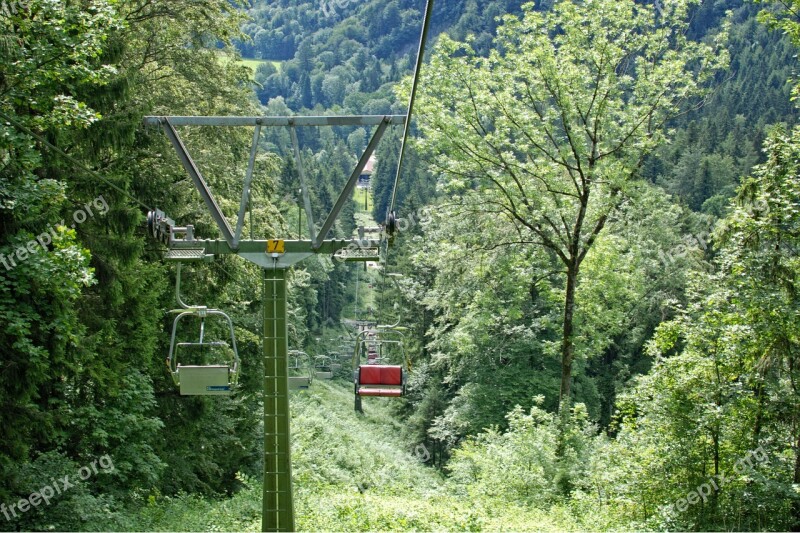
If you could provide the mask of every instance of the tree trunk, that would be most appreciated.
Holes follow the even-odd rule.
[[[566,290],[563,323],[561,355],[562,353],[562,369],[561,384],[559,400],[559,411],[563,413],[568,413],[571,403],[571,390],[572,368],[574,356],[573,329],[573,321],[575,301],[575,297],[578,274],[578,268],[574,263],[567,268]]]

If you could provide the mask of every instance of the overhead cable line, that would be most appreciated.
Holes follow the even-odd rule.
[[[414,103],[424,56],[426,42],[428,37],[430,20],[435,0],[427,0],[419,44],[417,57],[402,138],[395,178],[393,183],[391,200],[386,213],[385,220],[386,233],[391,238],[397,228],[397,220],[394,211],[397,193],[397,189],[404,159],[406,144],[410,127]],[[388,241],[386,245],[384,269],[382,273],[381,294],[377,316],[379,323],[383,313],[383,292],[385,288],[385,274],[390,262]]]
[[[389,207],[386,214],[386,223],[391,233],[395,230],[394,208],[397,192],[397,188],[404,158],[406,143],[409,131],[413,107],[425,50],[434,0],[427,0],[420,39],[418,52],[412,84],[406,119],[404,127],[395,179],[393,184],[391,200]]]

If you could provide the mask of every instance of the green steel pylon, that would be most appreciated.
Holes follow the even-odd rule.
[[[262,531],[291,531],[295,529],[292,486],[290,416],[288,380],[287,288],[286,284],[287,270],[299,262],[315,254],[328,254],[345,261],[379,261],[379,241],[368,239],[325,240],[345,202],[350,200],[359,176],[388,126],[406,123],[406,115],[379,116],[265,117],[145,117],[145,124],[163,128],[216,224],[224,240],[195,239],[192,226],[178,227],[159,210],[148,214],[148,225],[153,236],[169,246],[165,258],[179,261],[209,259],[218,254],[236,254],[260,266],[263,274],[263,316],[264,322],[263,345],[264,369],[263,393],[264,425],[264,462]],[[310,240],[254,239],[241,239],[260,132],[262,127],[290,127],[299,175],[303,188],[303,197],[309,228]],[[314,224],[295,129],[302,126],[340,126],[345,125],[376,126],[374,134],[331,211],[319,229]],[[251,126],[255,128],[236,226],[232,228],[178,134],[176,126]]]

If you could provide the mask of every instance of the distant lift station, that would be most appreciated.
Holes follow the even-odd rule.
[[[286,270],[314,254],[329,254],[345,261],[379,261],[380,239],[326,239],[345,203],[350,200],[360,175],[388,126],[406,124],[406,115],[380,116],[184,117],[145,117],[145,125],[162,127],[223,237],[213,240],[195,238],[193,226],[179,227],[161,211],[148,213],[148,226],[152,236],[167,246],[165,260],[181,262],[208,260],[219,254],[237,254],[262,268],[264,322],[263,327],[264,387],[264,479],[262,521],[262,531],[291,531],[295,529],[291,475],[289,411],[289,389],[308,387],[313,376],[296,372],[289,378],[289,362],[299,368],[302,357],[298,354],[289,355],[286,302]],[[263,127],[287,127],[290,131],[308,224],[310,240],[259,239],[241,239],[245,217],[250,201],[250,190],[260,134]],[[231,320],[221,311],[181,304],[180,296],[180,273],[179,269],[176,293],[181,309],[176,311],[170,355],[168,359],[171,373],[182,394],[227,395],[234,390],[240,372]],[[372,137],[327,217],[318,229],[314,221],[295,128],[310,126],[371,126],[375,128]],[[175,128],[182,126],[238,126],[255,128],[235,228],[231,226]],[[232,360],[223,364],[182,366],[178,360],[179,351],[191,348],[225,348],[220,341],[207,341],[204,337],[205,322],[213,317],[226,321],[231,333]],[[190,317],[200,321],[200,340],[192,343],[177,343],[175,335],[179,321]],[[328,379],[336,368],[326,356],[315,369],[317,377]]]

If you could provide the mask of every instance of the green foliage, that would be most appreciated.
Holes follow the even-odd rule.
[[[723,49],[724,31],[713,45],[686,39],[688,2],[673,2],[656,12],[648,6],[631,2],[558,3],[550,10],[540,13],[527,3],[521,17],[506,15],[488,57],[479,56],[470,40],[462,44],[442,36],[423,80],[424,89],[419,102],[423,138],[418,145],[436,171],[445,178],[444,190],[468,206],[467,211],[489,213],[508,225],[506,236],[491,246],[542,247],[550,253],[565,279],[561,346],[562,372],[560,399],[565,407],[570,403],[572,371],[576,350],[574,313],[582,264],[610,219],[631,192],[645,157],[664,140],[663,125],[706,91],[709,80],[728,63]]]
[[[534,399],[535,404],[527,414],[519,405],[508,413],[508,430],[502,433],[493,428],[465,441],[454,452],[447,469],[451,472],[449,481],[456,490],[473,500],[508,501],[521,506],[532,506],[543,509],[562,501],[569,493],[570,486],[582,477],[585,463],[591,449],[591,437],[594,430],[588,419],[585,407],[576,403],[571,417],[566,419],[537,407],[544,401],[541,396]]]
[[[544,252],[519,246],[493,247],[512,230],[495,217],[444,202],[435,208],[415,213],[414,234],[399,236],[394,269],[406,275],[390,299],[402,301],[400,319],[414,326],[416,344],[412,351],[416,370],[410,385],[412,434],[447,447],[492,425],[506,428],[505,414],[518,404],[529,409],[532,395],[544,395],[546,409],[557,408],[560,369],[558,365],[560,327],[559,304],[563,294],[556,263]],[[653,187],[641,186],[633,200],[622,207],[620,219],[612,221],[596,244],[599,252],[586,258],[587,275],[576,305],[576,321],[584,332],[575,339],[582,359],[576,369],[576,399],[585,404],[592,417],[606,425],[611,419],[615,398],[634,374],[646,371],[650,364],[642,349],[659,321],[670,313],[669,302],[682,301],[688,270],[706,268],[698,245],[683,242],[680,234],[683,212]]]
[[[329,531],[485,530],[552,531],[577,528],[579,523],[563,506],[550,507],[545,511],[498,500],[482,499],[468,501],[435,470],[426,464],[427,450],[401,438],[388,403],[377,399],[365,404],[365,416],[353,413],[351,387],[340,384],[315,381],[311,390],[296,393],[292,396],[293,466],[295,477],[295,504],[298,530]],[[128,518],[129,529],[159,531],[189,530],[212,531],[260,531],[261,487],[254,478],[238,474],[243,489],[230,499],[212,501],[185,494],[175,497],[137,496],[134,516]]]
[[[171,169],[164,159],[173,155],[166,140],[141,129],[142,114],[226,114],[252,110],[247,70],[233,61],[220,61],[220,56],[236,57],[232,50],[219,47],[237,33],[242,14],[227,0],[132,2],[47,2],[32,0],[0,14],[3,31],[0,74],[0,112],[9,117],[0,127],[0,216],[4,265],[0,270],[0,304],[2,356],[0,475],[0,496],[5,503],[28,495],[48,479],[37,479],[40,461],[49,458],[80,467],[107,453],[118,468],[100,483],[87,484],[56,505],[25,516],[11,526],[27,529],[112,529],[119,504],[131,491],[156,489],[177,490],[168,473],[185,462],[190,450],[200,449],[193,489],[218,492],[235,485],[234,473],[252,456],[256,410],[246,403],[228,409],[170,410],[173,391],[163,367],[165,329],[162,315],[172,299],[169,272],[155,266],[160,253],[146,249],[140,204],[156,204],[177,217],[193,218],[196,202],[176,163]],[[212,186],[228,192],[235,165],[223,166],[241,157],[234,137],[214,146],[214,134],[205,136],[211,148],[198,159],[211,167]],[[185,427],[219,430],[236,437],[215,440],[228,454],[202,453],[204,442]],[[212,305],[224,303],[229,296],[226,283],[236,281],[219,275],[206,292],[189,294]],[[255,191],[269,196],[269,180],[261,180]],[[188,142],[199,142],[204,133],[188,132]],[[89,176],[83,168],[99,171],[105,182]],[[203,233],[211,224],[199,219],[198,229]],[[261,160],[259,170],[269,172],[268,160]],[[268,204],[262,215],[275,213]]]
[[[48,504],[40,500],[39,505],[31,508],[23,514],[17,511],[18,517],[10,522],[21,530],[101,531],[115,528],[122,515],[119,511],[119,501],[113,496],[98,489],[114,475],[114,470],[100,468],[85,480],[81,480],[80,469],[91,464],[72,461],[59,452],[51,451],[40,455],[34,461],[24,464],[18,473],[20,484],[28,488],[29,492],[19,497],[28,499],[35,490],[47,493],[47,486],[54,495]],[[56,489],[62,490],[65,475],[69,484],[62,494],[56,493]],[[5,499],[4,504],[17,503],[18,500]],[[7,508],[6,512],[11,518],[12,512]],[[9,525],[4,518],[5,528]]]
[[[326,530],[794,529],[800,525],[797,294],[800,131],[776,128],[758,155],[769,122],[794,122],[789,76],[798,35],[794,12],[771,5],[762,18],[785,35],[755,24],[753,7],[737,2],[548,2],[520,7],[516,1],[463,1],[435,5],[433,32],[442,36],[425,74],[418,115],[424,139],[410,147],[397,192],[393,190],[399,131],[386,134],[373,178],[372,218],[382,221],[393,192],[409,230],[399,237],[383,268],[406,276],[377,295],[362,284],[358,305],[406,323],[412,363],[408,399],[365,402],[366,416],[353,414],[351,385],[325,382],[292,397],[295,488],[300,529]],[[174,275],[144,238],[142,205],[155,205],[210,239],[217,233],[163,134],[141,128],[142,115],[195,115],[402,112],[408,86],[394,87],[413,64],[421,7],[407,0],[312,4],[306,1],[256,2],[247,12],[230,0],[28,1],[0,10],[0,300],[0,503],[10,504],[108,454],[115,468],[84,480],[51,502],[5,521],[4,530],[258,530],[261,510],[261,332],[259,268],[229,257],[186,271],[184,298],[231,312],[243,361],[242,389],[234,399],[180,398],[164,370]],[[353,269],[319,257],[292,271],[290,282],[290,337],[293,348],[327,348],[349,303]],[[245,235],[289,236],[295,233],[299,189],[289,135],[284,130],[267,132],[260,148]],[[315,219],[326,216],[372,131],[339,127],[298,131]],[[237,211],[250,131],[187,127],[180,132],[229,218]],[[570,273],[573,280],[574,409],[556,416]],[[329,237],[348,238],[356,227],[356,207],[349,202]],[[727,33],[731,72],[719,74],[727,53],[710,56]],[[252,72],[232,47],[233,41],[250,57],[269,58]],[[688,208],[635,179],[641,176],[665,189]],[[72,216],[92,205],[96,211],[80,224]],[[702,110],[688,107],[698,95],[708,97]],[[713,237],[708,233],[714,217],[725,217]],[[694,497],[713,480],[720,488]],[[598,436],[593,419],[609,430]]]
[[[663,147],[647,165],[646,175],[686,203],[691,209],[722,217],[729,198],[733,196],[740,178],[750,172],[752,166],[764,159],[758,151],[768,125],[779,121],[792,124],[795,120],[797,112],[790,102],[791,86],[787,81],[792,77],[790,66],[796,51],[787,38],[757,23],[753,5],[745,5],[736,10],[732,20],[741,21],[731,26],[728,46],[731,56],[730,72],[700,110],[690,113],[685,119],[674,121],[678,128],[672,143]]]
[[[418,7],[404,1],[385,3],[370,0],[348,4],[329,2],[318,3],[305,1],[276,3],[256,1],[249,12],[253,19],[241,27],[250,40],[242,40],[237,43],[244,56],[284,61],[279,71],[257,73],[256,80],[260,85],[257,92],[263,104],[278,96],[283,96],[290,107],[296,110],[322,105],[326,108],[341,105],[352,107],[362,99],[375,102],[383,98],[381,85],[398,80],[399,71],[410,67],[406,47],[418,39],[421,14]]]
[[[696,275],[689,304],[675,319],[660,325],[649,348],[657,363],[619,403],[619,433],[614,441],[609,441],[597,458],[581,501],[588,506],[606,505],[639,526],[700,530],[722,527],[739,530],[759,528],[785,530],[797,523],[799,505],[794,485],[797,479],[796,391],[797,321],[792,318],[797,305],[794,283],[797,275],[798,204],[800,197],[795,171],[800,132],[787,134],[778,129],[767,142],[768,158],[742,185],[730,213],[718,227],[720,241],[716,272]]]

